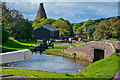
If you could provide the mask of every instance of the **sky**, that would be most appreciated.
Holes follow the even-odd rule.
[[[76,2],[46,2],[48,1],[42,3],[44,3],[44,8],[46,12],[48,18],[56,19],[61,18],[65,18],[63,19],[68,20],[72,23],[78,23],[86,21],[89,19],[93,19],[93,20],[95,19],[106,18],[114,16],[118,16],[118,2],[86,2],[88,1],[84,2],[78,2],[80,1]],[[28,2],[30,1],[22,2],[15,1],[11,2],[7,2],[7,7],[11,9],[16,9],[21,12],[24,16],[24,18],[28,18],[31,22],[32,21],[35,19],[40,2],[33,2],[35,1]]]

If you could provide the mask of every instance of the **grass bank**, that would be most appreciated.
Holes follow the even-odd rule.
[[[20,50],[25,49],[31,49],[35,46],[35,42],[25,41],[27,42],[17,42],[19,41],[12,39],[14,38],[10,38],[2,45],[0,46],[2,46],[2,50],[3,52],[12,51]]]
[[[75,43],[77,42],[73,42],[69,45],[74,46],[80,45],[86,43],[84,42],[79,42]]]
[[[97,61],[92,64],[91,64],[86,68],[79,73],[73,75],[77,77],[88,78],[105,78],[103,79],[107,78],[110,79],[108,78],[113,78],[116,74],[120,68],[118,67],[120,66],[119,63],[120,65],[119,58],[120,60],[120,55],[116,53],[113,54],[107,58]]]
[[[66,42],[64,42],[54,42],[54,44],[62,44]]]
[[[53,46],[56,47],[60,47],[71,48],[67,45],[62,45],[64,46]]]
[[[9,74],[18,75],[30,77],[35,78],[52,78],[50,79],[55,78],[80,78],[86,80],[90,80],[88,79],[93,80],[99,80],[97,79],[102,80],[109,80],[113,78],[116,74],[117,73],[119,68],[118,68],[120,61],[118,64],[118,59],[120,59],[120,55],[116,53],[113,54],[107,58],[97,61],[91,64],[86,68],[80,72],[75,74],[63,73],[58,73],[43,71],[38,70],[34,70],[18,69],[2,69],[2,74]]]
[[[64,49],[47,49],[46,52],[47,53],[49,54],[62,56],[67,57],[73,58],[75,57],[73,55],[66,53],[63,52]],[[74,41],[69,45],[75,46],[79,45],[84,44],[84,42],[80,42],[76,43],[76,41]],[[87,60],[89,59],[85,59],[87,58],[83,56],[77,56],[74,58],[78,59],[83,60]],[[70,46],[66,45],[62,45],[64,46],[56,46],[54,47],[59,47],[70,48]],[[55,44],[63,44],[63,42],[55,42]]]
[[[64,54],[63,49],[46,49],[46,53],[49,52],[60,54],[71,55],[66,53],[65,52]]]
[[[56,55],[70,58],[74,58],[75,57],[71,54],[65,53],[62,51],[65,49],[47,49],[46,52],[46,54]],[[88,61],[88,58],[84,56],[76,56],[75,59],[78,59],[82,61]]]
[[[70,78],[64,74],[66,73],[57,73],[44,71],[38,70],[34,70],[20,69],[2,69],[2,74],[9,74],[16,75],[25,76],[33,78]]]

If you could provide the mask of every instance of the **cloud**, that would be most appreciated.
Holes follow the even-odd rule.
[[[88,18],[92,19],[96,19],[102,17],[117,16],[117,3],[109,2],[111,3],[106,2],[108,3],[99,3],[101,2],[97,3],[89,2],[86,3],[82,2],[83,3],[79,2],[77,3],[52,3],[46,4],[47,6],[46,5],[46,10],[49,15],[50,16],[55,17],[57,16],[61,17],[61,16],[67,19],[68,19],[73,22],[75,21],[80,22],[80,20],[82,21],[87,19],[85,18],[89,19]],[[69,4],[69,6],[65,5],[68,4]]]
[[[118,2],[120,0],[18,0],[20,1],[16,0],[2,0],[2,1],[6,2],[4,1],[9,2]]]
[[[23,13],[31,14],[35,12],[37,7],[37,6],[34,5],[30,2],[9,2],[8,1],[7,6],[12,9],[16,9]]]
[[[23,14],[24,18],[31,20],[33,20],[34,19],[36,15],[34,14],[28,14],[30,15],[26,14]]]
[[[117,9],[118,11],[117,6],[118,8],[117,3],[118,2],[103,2],[105,3],[101,2],[45,2],[44,5],[44,7],[46,11],[48,18],[52,18],[57,19],[61,17],[65,19],[70,20],[70,22],[82,22],[88,19],[95,19],[103,17],[116,16],[117,16],[118,12]],[[35,17],[39,6],[39,2],[35,2],[31,1],[32,2],[8,2],[7,5],[8,7],[13,9],[14,8],[18,10],[23,14],[24,14],[25,18],[28,18],[30,20],[34,20]]]

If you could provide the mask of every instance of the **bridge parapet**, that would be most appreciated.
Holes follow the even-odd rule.
[[[1,61],[0,59],[0,64],[11,62],[20,61],[30,59],[32,56],[32,52],[28,49],[23,50],[15,51],[11,52],[1,53],[0,55]]]
[[[113,43],[101,41],[90,41],[92,42],[88,42],[88,43],[77,46],[67,49],[64,50],[65,53],[67,53],[71,54],[75,52],[77,55],[78,56],[84,56],[88,58],[90,62],[91,60],[93,63],[93,60],[95,56],[94,57],[95,52],[93,52],[97,49],[98,50],[104,51],[104,57],[102,58],[106,58],[111,55],[111,54],[116,52],[116,48]]]

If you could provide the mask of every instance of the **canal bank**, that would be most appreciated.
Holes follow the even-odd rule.
[[[75,74],[65,73],[58,73],[46,71],[35,70],[19,69],[2,69],[2,74],[9,74],[18,75],[25,76],[33,78],[37,78],[38,80],[42,78],[46,78],[51,79],[56,78],[56,79],[60,78],[58,79],[63,78],[61,79],[66,78],[68,78],[68,80],[72,78],[77,79],[75,78],[82,79],[91,79],[89,78],[96,80],[100,79],[102,80],[106,79],[104,80],[112,80],[114,76],[115,76],[118,71],[118,66],[119,66],[118,62],[120,55],[116,53],[113,54],[107,58],[97,61],[96,62],[91,64],[86,68],[82,70],[81,71],[81,72]]]
[[[68,54],[62,54],[51,52],[46,52],[46,54],[54,55],[61,56],[69,58],[78,59],[82,61],[88,61],[89,62],[88,58],[87,58],[83,56],[77,56],[73,57],[75,56]]]
[[[69,58],[61,56],[51,55],[45,54],[41,54],[38,52],[35,54],[34,52],[32,58],[28,60],[20,61],[12,62],[4,64],[3,63],[3,67],[18,68],[26,69],[41,70],[54,72],[61,73],[67,73],[65,72],[73,73],[77,73],[81,70],[87,67],[90,63],[87,61],[82,61],[78,59]]]

